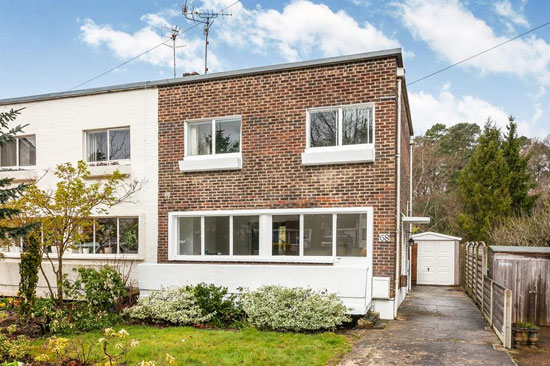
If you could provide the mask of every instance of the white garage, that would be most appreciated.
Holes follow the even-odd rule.
[[[412,260],[413,280],[414,284],[414,267],[416,267],[416,284],[421,285],[459,285],[459,243],[461,238],[433,232],[425,232],[411,236],[414,241]]]

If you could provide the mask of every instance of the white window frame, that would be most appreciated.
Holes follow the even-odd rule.
[[[301,155],[302,161],[302,165],[318,165],[341,164],[353,163],[374,162],[375,158],[376,122],[376,110],[374,102],[332,106],[316,107],[306,109],[306,140],[304,152]],[[372,112],[372,132],[369,136],[372,142],[370,143],[342,145],[343,113],[344,109],[361,108],[370,108]],[[310,142],[311,123],[310,112],[325,111],[328,110],[338,110],[337,133],[337,146],[326,146],[310,147]]]
[[[84,131],[84,159],[87,164],[104,163],[116,162],[123,163],[130,163],[132,156],[132,134],[130,126],[120,126],[122,127],[107,128],[87,130]],[[121,131],[124,130],[128,130],[130,139],[130,159],[120,159],[110,160],[110,141],[109,137],[110,131]],[[88,144],[88,133],[96,133],[98,132],[107,132],[107,159],[102,161],[89,161]]]
[[[302,262],[311,263],[334,263],[345,260],[366,263],[372,259],[373,234],[373,207],[349,207],[344,208],[319,208],[297,209],[276,209],[242,210],[198,211],[168,212],[168,257],[169,261],[240,262],[269,262],[298,263]],[[337,236],[336,223],[337,214],[366,214],[367,246],[367,255],[363,257],[344,257],[336,255]],[[328,256],[305,256],[303,248],[303,237],[304,233],[303,216],[309,214],[333,214],[333,240],[332,254]],[[296,256],[272,255],[272,219],[272,215],[300,215],[300,232],[299,236],[300,250],[300,255]],[[233,236],[232,228],[233,216],[259,216],[259,255],[233,255]],[[205,255],[204,230],[204,216],[230,216],[230,255]],[[178,255],[178,217],[201,217],[201,255]]]
[[[315,107],[306,109],[306,149],[317,150],[323,150],[332,151],[336,149],[340,150],[352,146],[374,146],[375,138],[375,128],[376,124],[375,122],[376,118],[375,113],[375,103],[370,102],[366,103],[333,106]],[[373,141],[369,143],[358,144],[342,145],[343,115],[343,111],[346,109],[353,109],[356,108],[370,108],[372,111],[372,134],[368,136]],[[332,111],[337,110],[338,117],[337,124],[337,142],[335,146],[327,146],[311,147],[311,134],[310,136],[311,128],[311,119],[310,115],[312,112],[327,111]]]
[[[181,171],[189,172],[200,171],[225,170],[234,170],[242,168],[242,140],[243,136],[242,127],[243,121],[241,115],[229,115],[231,116],[214,117],[210,118],[190,119],[184,121],[184,159],[178,162]],[[216,154],[216,122],[227,120],[236,120],[240,120],[240,129],[239,152],[231,153],[226,153]],[[189,155],[189,124],[201,122],[211,122],[212,140],[212,153],[205,155]]]
[[[14,136],[14,138],[16,142],[16,165],[10,166],[0,166],[0,170],[11,169],[15,168],[18,169],[27,169],[31,170],[36,168],[36,164],[37,150],[35,145],[35,165],[29,165],[21,166],[20,164],[19,149],[20,151],[19,143],[20,145],[19,139],[24,138],[30,137],[34,137],[36,142],[36,134],[28,134],[26,135]]]

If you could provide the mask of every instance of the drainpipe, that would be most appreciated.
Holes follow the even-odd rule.
[[[410,161],[409,174],[409,216],[413,216],[413,156],[414,140],[411,135],[410,146],[409,157]],[[412,247],[408,247],[407,250],[410,259],[408,262],[408,290],[412,290],[412,268],[411,264],[412,258]],[[412,229],[413,225],[412,222],[409,226],[409,232],[412,236]]]
[[[395,271],[394,300],[394,318],[397,314],[398,304],[398,291],[400,276],[399,270],[400,256],[401,228],[401,209],[400,205],[401,201],[401,131],[402,110],[402,79],[404,76],[404,68],[398,68],[397,71],[397,143],[396,154],[397,176],[396,187],[397,191],[396,198],[396,229],[395,236],[396,240],[395,249],[396,254]]]

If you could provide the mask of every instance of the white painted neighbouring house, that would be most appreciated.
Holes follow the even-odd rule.
[[[91,175],[90,183],[117,169],[128,176],[128,180],[139,180],[142,188],[132,196],[131,202],[119,204],[111,209],[108,217],[97,217],[88,241],[76,247],[65,255],[66,274],[75,266],[115,263],[131,272],[132,281],[137,284],[137,263],[156,261],[158,170],[157,88],[147,88],[146,83],[110,88],[102,88],[0,100],[0,111],[24,108],[14,124],[27,125],[16,141],[3,146],[0,150],[0,178],[15,178],[14,183],[37,181],[40,188],[54,188],[56,180],[52,172],[58,164],[83,160],[88,162]],[[18,289],[19,273],[20,242],[14,242],[12,246],[4,250],[4,259],[0,259],[0,295],[15,295]],[[43,278],[40,277],[38,292],[44,294],[47,288]]]

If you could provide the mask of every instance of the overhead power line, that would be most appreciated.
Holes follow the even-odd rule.
[[[535,31],[546,26],[550,24],[550,21],[549,21],[516,36],[496,45],[471,56],[453,64],[439,70],[438,70],[407,84],[409,86],[431,77],[447,70],[458,65],[468,61],[479,56],[491,51],[497,48],[515,40]]]
[[[106,71],[75,86],[68,90],[71,91],[91,82],[129,63],[137,59],[154,50],[163,45],[167,42],[171,40],[171,38],[167,39],[169,40],[164,41],[149,49],[139,54],[124,62],[113,67]],[[179,34],[185,33],[198,26],[201,23],[196,23],[182,31],[179,32]],[[236,4],[241,1],[236,1],[221,10],[215,14],[220,14]]]

